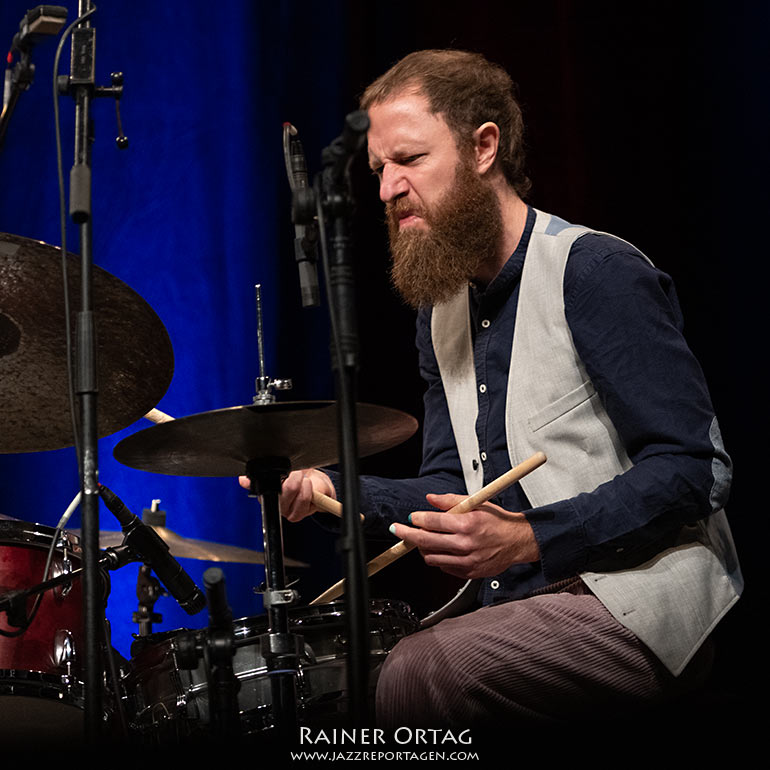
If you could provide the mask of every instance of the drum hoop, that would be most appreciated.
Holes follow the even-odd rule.
[[[0,520],[0,545],[24,545],[49,547],[56,532],[56,528],[34,523],[18,521]],[[66,530],[60,530],[58,548],[65,546],[76,554],[81,554],[82,550],[78,536]]]
[[[293,631],[301,635],[304,627],[309,630],[322,629],[328,625],[330,619],[335,619],[339,622],[343,621],[347,612],[345,601],[336,601],[327,604],[311,605],[300,605],[289,609],[290,623],[296,626]],[[396,619],[412,627],[412,631],[419,630],[420,620],[412,611],[407,603],[399,600],[383,599],[371,599],[369,603],[370,616],[389,621]],[[200,640],[208,631],[207,627],[196,629],[183,627],[154,633],[147,636],[137,637],[135,643],[142,642],[149,649],[166,648],[165,654],[174,656],[177,648],[177,640],[186,635],[193,634]],[[240,617],[232,621],[235,648],[250,646],[256,642],[267,622],[267,614]],[[132,653],[132,659],[142,658],[143,646],[136,653]],[[383,627],[370,627],[370,633],[377,633]]]
[[[0,696],[30,697],[54,700],[65,705],[76,707],[82,709],[84,705],[83,688],[80,680],[70,677],[70,681],[65,681],[65,677],[41,672],[13,669],[0,669]]]

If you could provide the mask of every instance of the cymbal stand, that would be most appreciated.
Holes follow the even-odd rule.
[[[290,464],[287,458],[261,458],[247,462],[246,474],[250,481],[250,495],[261,497],[263,535],[265,559],[265,589],[263,595],[263,602],[268,618],[268,632],[260,637],[261,652],[266,662],[271,684],[273,716],[277,733],[282,737],[295,738],[298,712],[296,687],[301,638],[289,632],[289,607],[297,601],[297,593],[287,586],[283,556],[283,543],[279,502],[281,486],[290,469]]]
[[[161,614],[154,612],[154,606],[156,602],[163,594],[163,590],[159,581],[153,576],[151,567],[143,563],[138,572],[136,593],[138,601],[138,610],[132,614],[132,621],[138,624],[140,637],[151,635],[153,623],[160,623],[163,618]]]
[[[293,385],[291,379],[271,379],[266,373],[264,350],[264,340],[261,293],[261,284],[256,284],[255,289],[255,294],[257,325],[258,359],[259,369],[259,375],[255,381],[256,394],[253,399],[253,403],[259,405],[272,403],[276,400],[272,390],[290,390]]]
[[[138,611],[133,613],[132,620],[139,625],[139,636],[146,636],[152,633],[152,623],[161,623],[163,618],[161,614],[154,612],[154,606],[157,601],[164,593],[161,583],[153,574],[150,564],[144,564],[140,567],[137,577],[137,584],[136,593],[138,601]],[[166,522],[166,512],[158,508],[160,500],[152,500],[152,507],[143,509],[142,522],[150,526],[156,525],[165,526]]]

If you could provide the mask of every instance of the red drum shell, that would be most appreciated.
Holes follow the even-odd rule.
[[[82,614],[82,592],[80,580],[74,580],[72,584],[44,592],[33,622],[21,635],[12,637],[0,633],[0,670],[11,670],[37,672],[54,675],[67,673],[67,666],[62,660],[62,640],[66,637],[77,653],[84,645],[84,626]],[[55,532],[53,528],[18,521],[0,520],[0,595],[13,590],[31,588],[43,582],[46,560]],[[79,568],[81,549],[77,538],[69,533],[62,533],[52,559],[49,578]],[[9,623],[5,612],[0,617],[0,631],[14,632],[19,629]],[[35,596],[27,598],[27,613],[31,612],[35,602]],[[76,671],[76,657],[72,673]]]

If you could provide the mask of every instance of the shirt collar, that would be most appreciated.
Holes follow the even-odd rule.
[[[519,242],[516,248],[496,277],[485,287],[474,282],[470,283],[471,293],[475,298],[488,297],[503,292],[510,292],[519,280],[523,269],[524,261],[530,238],[536,218],[534,209],[528,205],[525,227]]]

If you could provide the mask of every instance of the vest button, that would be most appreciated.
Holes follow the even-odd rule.
[[[495,590],[499,589],[501,583],[497,580],[492,580],[489,585],[491,589]]]
[[[483,319],[481,322],[481,326],[484,328],[489,328],[490,324],[490,321],[487,319]]]
[[[479,391],[482,393],[486,393],[487,387],[486,385],[482,383],[479,387]]]
[[[484,463],[487,459],[487,455],[485,452],[481,452],[480,456],[482,461],[484,461]]]

